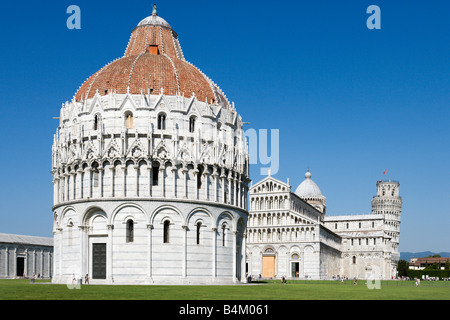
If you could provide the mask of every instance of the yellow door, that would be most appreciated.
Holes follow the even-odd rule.
[[[263,256],[263,260],[262,277],[267,278],[273,278],[275,275],[275,256]]]

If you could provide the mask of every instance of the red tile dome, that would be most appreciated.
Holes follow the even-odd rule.
[[[133,94],[160,94],[162,89],[164,94],[169,95],[179,94],[189,98],[194,94],[198,100],[221,104],[228,107],[229,103],[221,90],[206,76],[197,68],[185,60],[176,34],[165,20],[157,16],[155,11],[152,16],[143,19],[132,32],[127,48],[123,57],[110,63],[88,78],[75,94],[75,101],[83,101],[91,98],[98,92],[101,96],[113,92],[120,94],[128,93]]]

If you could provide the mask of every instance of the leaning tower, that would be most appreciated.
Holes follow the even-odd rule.
[[[399,257],[398,249],[399,245],[400,226],[402,199],[399,195],[399,182],[391,180],[381,181],[377,181],[377,195],[371,200],[372,210],[372,214],[384,214],[384,230],[387,235],[391,237],[391,241],[393,250],[393,254],[392,259],[398,261]]]

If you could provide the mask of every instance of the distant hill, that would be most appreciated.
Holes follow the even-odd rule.
[[[435,255],[437,254],[441,256],[442,257],[450,257],[450,252],[434,252],[427,251],[423,252],[400,252],[400,259],[403,260],[409,261],[412,258],[420,258],[427,257],[431,255]]]

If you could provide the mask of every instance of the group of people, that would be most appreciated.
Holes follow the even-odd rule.
[[[44,279],[44,274],[41,275],[39,272],[37,275],[35,274],[34,273],[31,277],[31,279]],[[24,272],[22,276],[24,279],[28,279],[27,274]],[[51,274],[50,275],[49,273],[48,278],[51,279]]]
[[[84,278],[84,284],[89,284],[89,277],[87,273]],[[76,284],[77,279],[76,278],[75,274],[73,274],[72,284]]]

